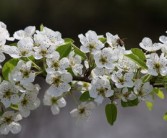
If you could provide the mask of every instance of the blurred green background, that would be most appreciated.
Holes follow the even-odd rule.
[[[78,0],[0,0],[0,20],[6,23],[11,34],[15,31],[23,28],[29,25],[34,25],[38,26],[42,23],[46,26],[56,31],[60,31],[64,37],[71,37],[78,41],[77,34],[84,33],[90,29],[95,31],[99,34],[105,34],[106,32],[110,32],[113,34],[118,34],[122,38],[126,38],[125,42],[127,46],[132,47],[138,47],[138,44],[144,36],[151,37],[154,41],[158,41],[158,37],[163,34],[164,34],[167,29],[167,0],[102,0],[82,0],[84,1]]]

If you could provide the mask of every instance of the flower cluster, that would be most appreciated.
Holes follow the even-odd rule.
[[[144,38],[139,45],[142,49],[134,48],[127,50],[123,41],[118,35],[112,35],[111,33],[107,32],[105,36],[96,34],[96,32],[90,30],[85,34],[78,34],[81,43],[80,47],[75,46],[74,41],[69,38],[62,38],[61,33],[57,31],[54,31],[42,25],[41,25],[39,30],[34,26],[29,26],[22,30],[17,30],[11,38],[6,26],[3,22],[0,22],[0,56],[1,70],[0,93],[0,134],[16,133],[20,132],[21,126],[18,122],[23,118],[28,117],[33,109],[34,110],[41,104],[38,94],[40,90],[40,87],[35,80],[38,76],[43,77],[45,81],[49,86],[45,93],[42,100],[43,104],[50,107],[53,115],[59,114],[61,108],[67,106],[66,97],[70,95],[77,105],[70,113],[72,117],[77,118],[77,120],[86,120],[90,117],[92,110],[105,101],[109,102],[106,106],[105,110],[107,119],[112,126],[115,121],[117,113],[117,107],[116,105],[120,103],[123,107],[135,106],[144,101],[150,110],[152,108],[155,95],[163,99],[164,97],[163,92],[160,88],[167,88],[167,36],[160,36],[158,43],[153,43],[151,39],[147,37]],[[6,54],[10,57],[4,63]]]

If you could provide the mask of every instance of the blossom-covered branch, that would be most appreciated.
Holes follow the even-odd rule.
[[[21,131],[21,125],[17,122],[29,116],[32,110],[38,108],[41,103],[51,108],[51,112],[55,115],[59,114],[60,110],[69,104],[65,100],[67,96],[71,96],[77,107],[70,112],[71,116],[81,121],[89,118],[93,109],[94,109],[105,100],[108,100],[105,110],[107,120],[112,126],[117,118],[117,104],[120,104],[124,107],[136,106],[141,102],[145,102],[149,110],[152,109],[154,100],[156,94],[159,98],[164,99],[163,88],[167,88],[167,36],[160,36],[158,43],[153,43],[151,39],[147,37],[144,38],[139,45],[142,48],[134,48],[127,50],[124,43],[119,37],[108,32],[104,35],[97,35],[95,31],[90,30],[85,34],[79,34],[78,36],[81,43],[81,46],[76,46],[71,38],[63,38],[60,32],[53,30],[41,25],[39,30],[34,26],[29,26],[22,30],[17,30],[11,38],[6,26],[3,22],[0,22],[0,56],[1,70],[0,93],[0,134],[17,133]],[[43,97],[43,100],[38,98],[38,94],[40,90],[40,85],[34,82],[35,78],[41,75],[49,86]],[[167,120],[167,114],[165,114],[163,119]],[[10,58],[6,59],[7,54]]]

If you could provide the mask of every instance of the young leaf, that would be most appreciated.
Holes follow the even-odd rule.
[[[40,31],[43,31],[44,25],[42,23],[40,26]]]
[[[70,38],[64,38],[65,43],[74,43],[74,40]]]
[[[2,74],[5,80],[8,80],[8,76],[10,72],[14,69],[17,64],[19,60],[17,59],[10,59],[10,60],[6,62],[3,66],[2,70]]]
[[[87,58],[85,53],[82,52],[78,47],[73,44],[72,45],[73,48],[75,53],[80,56],[84,59],[86,59]]]
[[[58,51],[60,55],[60,58],[67,57],[71,51],[71,43],[67,43],[67,44],[62,45],[57,48],[56,51]]]
[[[167,121],[167,112],[166,112],[163,117],[164,120]]]
[[[153,108],[153,103],[148,101],[145,102],[148,109],[149,110],[151,111]]]
[[[100,37],[99,40],[103,43],[104,43],[108,40],[106,38],[102,37]]]
[[[143,83],[147,82],[153,77],[149,74],[147,74],[143,76],[142,79]]]
[[[133,100],[127,100],[129,101],[125,102],[121,100],[121,103],[122,107],[130,107],[138,105],[139,102],[137,98]]]
[[[117,108],[115,104],[107,104],[105,108],[105,111],[107,120],[110,125],[113,125],[116,120],[117,116]]]
[[[142,61],[146,60],[145,54],[144,53],[141,49],[137,48],[132,48],[131,50],[133,54],[137,56],[142,60],[144,60]]]
[[[153,91],[154,92],[155,92],[157,96],[161,99],[164,99],[165,98],[164,94],[162,90],[158,88],[154,88]]]
[[[147,69],[146,63],[137,56],[133,54],[126,54],[125,56],[129,58],[137,64],[144,69]]]
[[[90,98],[89,91],[87,91],[83,93],[80,97],[80,101],[84,102],[87,101],[93,100],[93,98],[91,96]]]
[[[19,106],[15,104],[11,104],[10,108],[14,110],[19,110],[18,107]]]

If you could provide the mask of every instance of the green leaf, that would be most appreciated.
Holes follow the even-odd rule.
[[[44,25],[42,23],[40,26],[40,31],[43,31]]]
[[[74,40],[70,38],[64,38],[65,43],[74,43]]]
[[[75,53],[80,56],[84,59],[86,59],[87,58],[85,53],[82,52],[78,47],[73,44],[72,45]]]
[[[57,48],[56,51],[58,51],[60,55],[60,58],[67,57],[71,51],[71,43],[67,43],[67,44],[62,45]]]
[[[99,38],[99,39],[102,43],[106,43],[107,39],[103,37]]]
[[[166,112],[163,117],[164,120],[167,121],[167,112]]]
[[[117,116],[117,108],[115,104],[107,104],[105,108],[105,111],[107,120],[110,125],[113,125],[116,120]]]
[[[133,100],[127,100],[129,101],[125,102],[121,100],[121,103],[122,107],[130,107],[138,105],[139,101],[138,102],[138,98],[137,98]]]
[[[145,102],[148,109],[149,110],[151,111],[153,108],[153,103],[149,101],[147,101]]]
[[[147,82],[151,80],[152,76],[148,74],[145,75],[141,78],[143,82],[143,83]]]
[[[144,53],[141,49],[137,48],[132,48],[131,50],[133,54],[137,56],[142,60],[144,60],[142,61],[146,60],[145,54]]]
[[[17,64],[19,60],[17,59],[10,59],[10,60],[6,62],[3,66],[2,70],[2,74],[5,80],[8,80],[8,76],[10,72],[14,69]]]
[[[85,102],[86,101],[90,101],[94,99],[91,97],[90,98],[89,91],[87,91],[83,93],[80,97],[80,101]]]
[[[161,99],[164,99],[165,98],[164,94],[162,90],[158,88],[154,88],[153,91],[154,92],[155,92],[157,96]]]
[[[124,55],[129,58],[142,68],[145,69],[147,69],[146,63],[137,56],[133,54],[126,54],[128,55]]]
[[[11,104],[10,107],[11,109],[15,110],[19,110],[18,107],[19,106],[15,104]]]
[[[8,44],[11,46],[17,46],[17,43],[16,42],[14,43]]]

